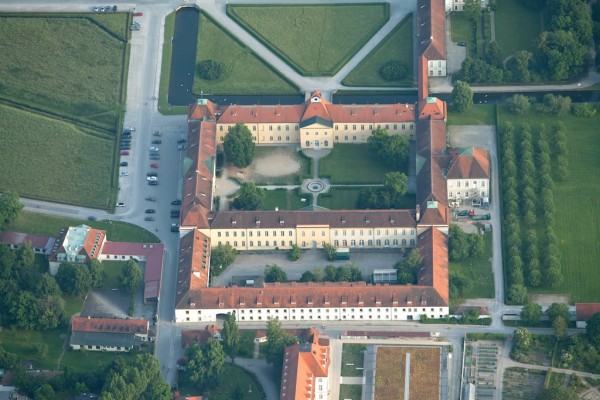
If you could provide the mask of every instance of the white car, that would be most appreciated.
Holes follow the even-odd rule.
[[[149,176],[148,178],[147,176],[147,181],[158,181],[158,178],[154,176]]]
[[[122,202],[118,202],[116,205],[116,207],[125,207],[125,204]]]
[[[121,171],[119,175],[119,176],[123,177],[125,176],[129,176],[129,172],[125,171]]]
[[[151,147],[150,146],[149,151],[157,151],[157,153],[160,149],[157,147]]]

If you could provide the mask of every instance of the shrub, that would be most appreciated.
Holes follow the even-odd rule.
[[[515,114],[522,114],[528,111],[531,105],[528,97],[520,94],[515,94],[507,100],[507,104],[511,112]]]
[[[380,68],[379,72],[383,79],[387,81],[398,81],[404,79],[408,75],[408,71],[407,67],[400,62],[395,60],[391,60],[385,64]]]
[[[207,81],[211,81],[219,79],[222,73],[223,69],[223,65],[213,60],[207,59],[209,60],[203,60],[198,63],[197,68],[198,74],[200,78]]]
[[[595,116],[597,112],[597,109],[591,104],[586,102],[586,103],[573,104],[572,107],[572,113],[576,116],[582,118],[591,118]]]

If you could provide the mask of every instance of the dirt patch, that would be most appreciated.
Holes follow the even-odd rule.
[[[253,166],[254,174],[259,176],[272,177],[291,175],[299,171],[301,167],[301,163],[288,152],[277,152],[260,158],[256,159],[251,167]]]
[[[455,125],[453,126],[448,126],[448,130],[450,134],[450,142],[452,147],[481,147],[489,149],[495,148],[495,126],[479,125],[475,126],[467,125]]]
[[[570,295],[564,295],[558,294],[554,295],[538,294],[533,295],[529,295],[529,301],[542,305],[550,305],[553,303],[561,303],[570,304]]]
[[[272,179],[276,178],[292,176],[300,172],[302,165],[296,150],[296,146],[265,147],[258,148],[254,160],[251,165],[243,169],[238,168],[229,164],[225,170],[224,176],[234,177],[245,182],[258,182],[264,184],[292,184],[285,179]]]

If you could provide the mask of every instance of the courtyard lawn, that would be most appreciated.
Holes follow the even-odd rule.
[[[182,115],[187,113],[187,106],[171,106],[168,102],[168,97],[172,56],[172,44],[171,39],[174,35],[175,22],[176,12],[172,12],[165,17],[161,68],[161,74],[159,88],[158,110],[164,115]]]
[[[476,38],[475,34],[473,30],[472,24],[467,18],[463,12],[452,12],[450,16],[451,20],[451,38],[453,42],[460,42],[462,41],[467,43],[467,51],[469,56],[476,56],[477,45]]]
[[[297,94],[298,90],[293,84],[280,75],[269,65],[202,11],[200,17],[196,58],[197,62],[210,59],[223,64],[224,70],[220,78],[214,81],[205,81],[196,76],[194,82],[194,93],[199,94],[201,92],[215,94],[255,95],[272,94]]]
[[[132,361],[135,356],[132,352],[127,353],[121,352],[108,352],[81,350],[74,351],[69,348],[65,353],[62,360],[60,368],[68,367],[73,371],[78,372],[101,371],[113,361],[117,357],[122,357],[127,362]]]
[[[448,125],[496,125],[495,106],[491,104],[478,104],[472,106],[468,111],[461,113],[455,111],[449,110],[448,115]]]
[[[340,391],[339,400],[362,400],[362,385],[346,384],[340,384]]]
[[[90,14],[38,15],[17,16],[13,15],[0,16],[0,74],[3,78],[0,88],[0,97],[23,106],[80,121],[106,130],[115,131],[124,107],[122,96],[126,66],[126,44],[128,16],[124,14],[96,15],[90,17]],[[88,148],[96,148],[91,143]],[[41,126],[32,130],[38,131]]]
[[[464,298],[494,298],[494,281],[491,262],[492,256],[492,232],[486,232],[484,237],[485,247],[484,253],[479,257],[466,259],[459,262],[449,262],[449,272],[457,272],[466,278],[467,281],[471,283],[469,290],[465,293]],[[454,303],[459,299],[452,299]]]
[[[562,116],[545,116],[532,111],[520,116],[510,114],[505,106],[500,106],[498,116],[499,124],[510,120],[515,127],[528,123],[534,131],[543,123],[549,126],[560,120],[566,127],[567,135],[567,149],[569,156],[569,176],[565,182],[555,184],[554,196],[556,225],[555,231],[559,241],[559,249],[562,255],[561,261],[564,280],[562,285],[555,289],[529,289],[530,293],[568,293],[572,302],[600,302],[600,265],[597,261],[600,257],[600,216],[597,211],[600,206],[600,156],[600,137],[597,133],[600,129],[600,116],[588,119],[576,117],[570,114]],[[583,228],[586,234],[581,234]]]
[[[308,5],[227,5],[227,14],[251,34],[301,74],[307,76],[332,76],[365,45],[368,40],[389,20],[389,3],[375,3],[371,4]]]
[[[160,242],[154,234],[140,227],[126,222],[105,220],[97,221],[89,221],[81,219],[61,217],[24,211],[22,211],[17,219],[8,226],[5,230],[10,230],[28,233],[35,233],[43,235],[56,236],[61,227],[75,226],[83,224],[99,229],[107,230],[107,239],[113,241],[117,241],[147,243],[156,243]]]
[[[265,398],[264,391],[256,379],[250,375],[250,373],[238,366],[226,363],[224,367],[223,377],[220,381],[218,387],[209,391],[211,400],[228,400],[236,398],[235,392],[238,385],[243,394],[242,398],[245,400],[261,400]],[[202,389],[190,381],[186,372],[182,371],[178,375],[177,387],[181,395],[185,396],[198,395],[203,394]]]
[[[3,128],[0,134],[0,148],[5,150],[0,158],[0,191],[11,189],[25,197],[110,210],[114,205],[117,189],[117,180],[115,167],[117,154],[114,137],[57,119],[53,119],[9,106],[0,105],[0,120]]]
[[[62,350],[64,340],[60,338],[62,334],[66,336],[66,329],[57,329],[43,332],[13,329],[2,329],[0,332],[0,344],[5,351],[17,354],[19,360],[32,360],[34,364],[34,369],[55,369],[57,366],[57,362]]]
[[[75,314],[80,313],[82,309],[85,298],[81,297],[77,297],[69,295],[63,294],[62,297],[65,303],[64,310],[65,308],[65,317],[68,319]]]
[[[267,190],[265,198],[263,201],[263,210],[273,211],[277,208],[279,210],[297,210],[305,207],[310,204],[310,200],[303,202],[302,203],[301,198],[307,199],[311,196],[307,194],[299,198],[297,190],[275,189],[277,190]]]
[[[383,184],[385,174],[391,171],[391,169],[369,154],[368,148],[366,144],[341,144],[337,143],[331,153],[320,160],[319,169],[319,174],[321,178],[327,177],[331,180],[331,184]]]
[[[340,376],[348,377],[355,376],[363,376],[364,359],[364,355],[366,351],[366,344],[361,344],[346,343],[342,345],[342,350],[341,371]]]
[[[102,261],[103,271],[103,281],[102,288],[107,289],[119,289],[123,288],[120,276],[124,265],[127,263],[123,261]]]
[[[497,3],[497,7],[495,13],[495,23],[496,39],[501,49],[503,56],[507,57],[520,50],[525,50],[534,52],[537,39],[542,30],[541,14],[540,10],[531,9],[525,6],[521,0],[502,0]]]
[[[411,38],[413,34],[413,17],[411,13],[392,30],[392,32],[385,38],[359,63],[355,69],[350,72],[344,79],[342,83],[347,86],[413,86],[415,80],[413,68],[413,40],[407,40],[407,38]],[[382,66],[392,60],[401,62],[407,68],[408,74],[402,81],[387,81],[381,76],[379,72]]]
[[[332,210],[352,210],[357,208],[357,202],[361,188],[339,187],[331,187],[329,192],[318,196],[317,203],[320,206]]]

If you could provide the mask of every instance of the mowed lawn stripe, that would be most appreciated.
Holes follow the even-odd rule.
[[[0,84],[0,96],[9,100],[44,110],[59,115],[86,121],[104,129],[115,130],[120,107],[121,74],[124,60],[125,42],[119,40],[86,18],[30,17],[25,18],[0,16],[0,74],[3,78]]]
[[[279,75],[265,62],[204,13],[200,13],[200,17],[196,58],[196,62],[210,59],[223,64],[224,70],[220,78],[214,81],[204,81],[196,74],[194,82],[194,93],[228,94],[251,95],[280,94],[297,94],[298,90],[295,86]]]
[[[333,75],[389,20],[389,5],[385,3],[375,4],[345,5],[296,5],[266,6],[243,5],[227,6],[228,14],[242,26],[293,67],[300,73],[306,75]]]
[[[114,158],[116,154],[115,141],[87,134],[72,124],[6,106],[0,104],[0,148],[2,152],[0,159],[0,191],[11,189],[23,196],[64,203],[83,205],[99,208],[107,208],[114,195],[113,172]]]
[[[378,44],[376,48],[372,50],[348,76],[343,80],[343,84],[349,86],[411,86],[414,84],[413,59],[413,42],[412,38],[413,30],[413,15],[411,13],[393,29],[391,33]],[[380,74],[380,68],[390,61],[399,61],[406,67],[408,72],[405,79],[398,81],[386,81]]]
[[[495,12],[495,21],[496,39],[501,49],[503,56],[507,57],[520,50],[534,51],[537,39],[542,30],[541,25],[540,10],[532,9],[527,7],[519,0],[502,0],[497,3],[497,8]]]

